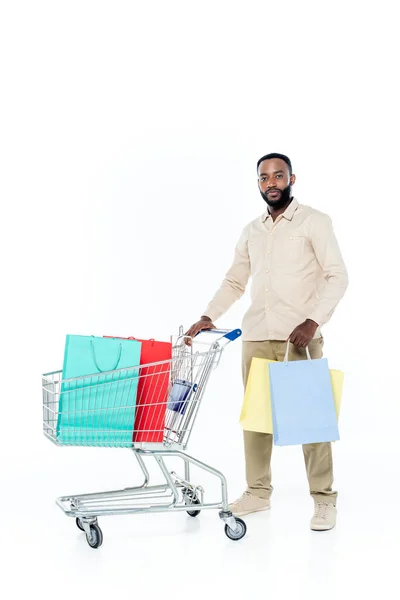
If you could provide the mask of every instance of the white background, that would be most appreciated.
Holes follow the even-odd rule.
[[[260,2],[212,1],[195,2],[4,1],[0,10],[1,102],[0,164],[1,168],[1,539],[3,575],[0,584],[10,599],[28,593],[48,597],[138,595],[153,598],[172,592],[199,597],[205,594],[329,598],[382,594],[395,599],[399,528],[398,355],[398,209],[397,184],[399,130],[395,2]],[[256,161],[262,154],[275,151],[290,155],[296,176],[295,197],[331,215],[350,275],[350,288],[324,333],[330,367],[345,370],[346,379],[340,427],[342,440],[334,446],[336,486],[339,490],[338,527],[330,533],[316,534],[308,529],[312,511],[300,448],[279,448],[274,451],[273,511],[247,517],[248,535],[238,544],[227,540],[215,511],[191,520],[186,514],[118,517],[99,520],[106,538],[100,551],[91,550],[73,523],[53,503],[56,496],[141,483],[129,451],[55,448],[41,434],[41,372],[61,368],[66,333],[167,338],[181,324],[188,328],[202,313],[228,269],[241,228],[266,209],[256,184]],[[240,342],[229,347],[209,386],[189,451],[220,469],[228,476],[230,499],[240,494],[245,486],[241,431],[238,423],[241,401]],[[248,294],[217,323],[222,327],[239,327],[249,300]],[[216,484],[201,475],[199,482],[212,494]]]

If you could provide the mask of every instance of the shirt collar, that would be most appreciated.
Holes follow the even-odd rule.
[[[285,211],[281,216],[288,220],[292,220],[293,217],[295,213],[299,206],[297,199],[294,196],[291,202]],[[270,217],[270,213],[268,208],[267,211],[263,214],[262,218],[262,222],[264,222]]]

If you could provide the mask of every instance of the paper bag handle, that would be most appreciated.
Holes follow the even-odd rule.
[[[92,356],[95,365],[98,371],[102,373],[103,372],[112,371],[116,370],[118,366],[121,359],[122,351],[122,344],[119,345],[119,351],[117,360],[114,366],[110,369],[106,369],[102,370],[99,366],[96,357],[94,345],[93,340],[90,340]]]
[[[288,359],[289,355],[290,339],[287,344],[286,353],[285,352],[284,362],[288,363],[289,361]],[[306,348],[307,359],[311,362],[312,359],[311,358],[308,346],[306,346],[305,350]]]

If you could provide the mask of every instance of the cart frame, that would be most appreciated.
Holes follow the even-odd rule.
[[[103,516],[144,513],[179,512],[185,511],[192,517],[197,516],[201,510],[219,510],[219,515],[225,524],[225,533],[232,540],[240,540],[246,533],[246,526],[243,520],[233,516],[228,506],[227,482],[225,476],[218,470],[186,453],[186,449],[211,371],[218,366],[223,351],[227,344],[241,336],[241,330],[205,330],[207,341],[193,340],[188,348],[182,326],[173,348],[175,355],[172,361],[194,360],[199,356],[201,361],[196,389],[189,402],[186,418],[182,415],[173,437],[166,433],[163,443],[141,442],[134,442],[129,446],[135,456],[144,477],[143,483],[139,486],[109,491],[81,494],[72,494],[57,498],[57,504],[67,516],[75,518],[78,528],[85,532],[88,544],[93,548],[99,548],[103,541],[103,535],[98,524],[98,517]],[[44,435],[57,445],[71,445],[59,443],[54,426],[54,413],[51,419],[53,426],[49,426],[51,410],[49,400],[49,390],[53,405],[59,396],[62,384],[71,380],[63,381],[59,370],[43,375]],[[204,490],[202,486],[191,482],[190,471],[191,464],[217,477],[220,481],[221,496],[219,502],[209,503],[204,502]],[[144,458],[153,457],[166,481],[161,485],[150,485],[150,477]],[[173,457],[182,459],[184,468],[184,476],[180,477],[173,471],[168,470],[165,459]],[[207,351],[193,354],[193,344],[202,344],[208,347]],[[141,365],[137,368],[161,365],[163,363],[153,363],[149,365]],[[211,336],[219,336],[210,344]]]

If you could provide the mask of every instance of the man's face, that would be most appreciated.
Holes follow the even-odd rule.
[[[278,210],[287,204],[291,196],[291,187],[295,181],[295,176],[289,174],[289,168],[286,162],[281,159],[276,158],[272,159],[268,159],[260,163],[258,170],[258,183],[260,192],[263,198],[271,208]]]

